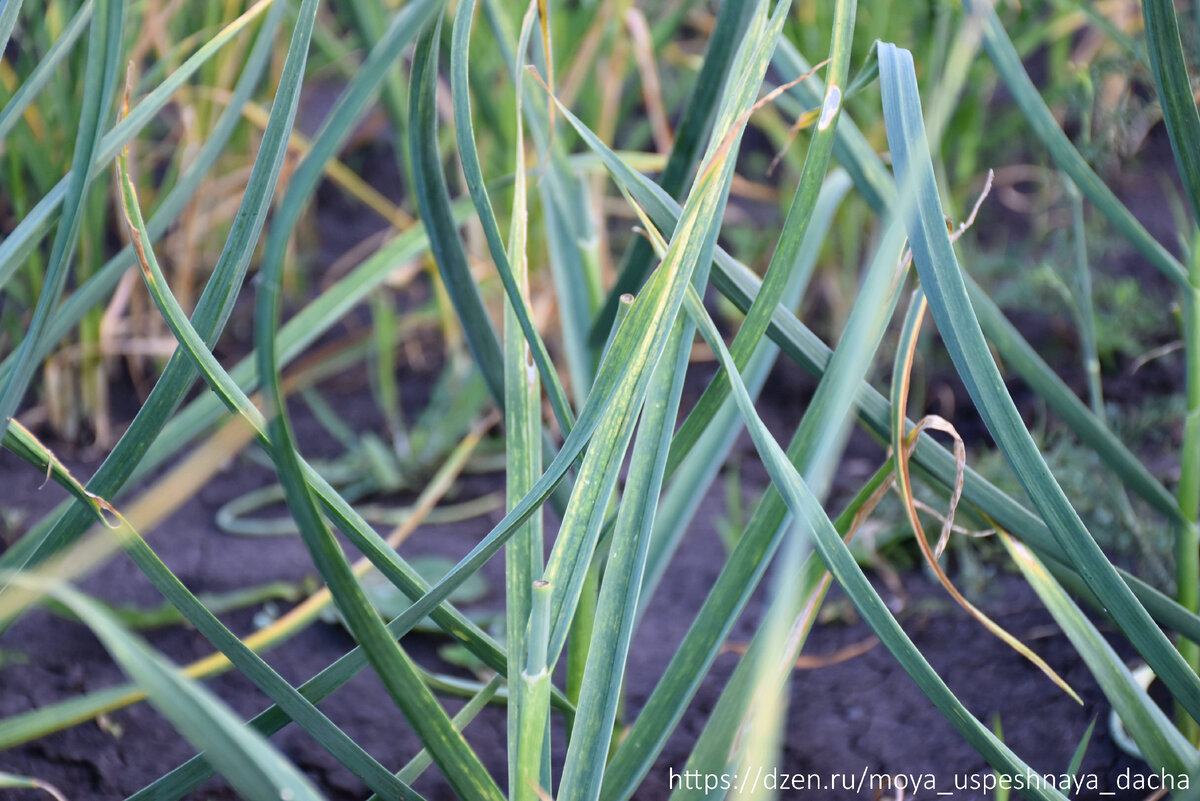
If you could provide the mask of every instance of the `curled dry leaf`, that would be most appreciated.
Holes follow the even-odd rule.
[[[906,437],[900,424],[893,427],[892,440],[896,466],[896,483],[917,543],[927,563],[945,589],[957,603],[997,637],[1026,658],[1076,701],[1082,705],[1081,698],[1044,660],[966,599],[954,585],[939,563],[938,559],[953,529],[954,512],[962,493],[966,460],[965,447],[959,434],[945,418],[931,415],[925,418]],[[936,552],[931,548],[920,520],[911,482],[909,461],[922,431],[927,429],[941,431],[954,438],[954,455],[956,466],[955,482],[951,490],[950,507],[945,517]],[[927,308],[927,299],[919,288],[914,294],[897,359],[892,398],[894,420],[905,421],[911,369],[921,323]]]

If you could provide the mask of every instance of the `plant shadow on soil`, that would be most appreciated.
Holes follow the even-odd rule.
[[[1037,651],[1084,699],[1081,707],[949,601],[944,591],[919,570],[901,577],[909,597],[901,621],[927,659],[972,712],[988,725],[1000,713],[1006,742],[1039,773],[1061,774],[1091,719],[1099,719],[1080,771],[1115,796],[1081,791],[1072,798],[1145,798],[1150,792],[1119,788],[1119,776],[1147,774],[1147,766],[1116,749],[1108,730],[1108,705],[1079,657],[1019,576],[1001,572],[991,577],[979,601],[986,613]],[[956,789],[956,784],[991,771],[880,646],[846,662],[793,673],[784,752],[763,770],[817,777],[827,784],[861,774],[926,775],[958,799],[985,797],[982,792]],[[73,801],[121,798],[141,788],[195,753],[149,705],[141,703],[0,753],[0,770],[37,777],[61,789]],[[301,581],[315,572],[299,537],[239,537],[220,533],[213,520],[217,509],[233,497],[271,481],[270,472],[239,457],[148,537],[150,544],[193,592],[220,593],[273,581]],[[94,637],[83,627],[38,609],[25,617],[0,640],[0,716],[7,717],[125,681]],[[716,577],[724,550],[713,525],[725,512],[718,483],[706,499],[633,641],[626,675],[627,715],[636,717]],[[420,749],[416,739],[377,678],[365,670],[320,705],[324,712],[384,765],[397,768]],[[665,799],[739,657],[732,650],[719,656],[664,750],[634,796],[639,801]],[[354,646],[342,627],[319,622],[264,657],[288,681],[299,685]],[[332,799],[364,798],[368,793],[358,780],[294,725],[272,739]],[[57,487],[36,491],[43,477],[7,453],[0,460],[0,508],[22,511],[31,522],[63,498]],[[815,383],[792,365],[777,367],[763,399],[763,415],[776,436],[787,437]],[[497,511],[467,522],[424,526],[401,548],[404,555],[438,554],[458,559],[501,518]],[[118,556],[81,583],[84,589],[110,602],[154,606],[162,600],[128,558]],[[506,742],[503,708],[492,705],[465,730],[468,740],[504,787]],[[379,416],[361,375],[324,385],[340,415],[357,430],[382,430]],[[371,232],[351,227],[362,216],[344,203],[325,204],[318,218],[322,260],[334,258]],[[871,631],[851,614],[816,626],[803,653],[828,654],[865,641]],[[212,650],[194,629],[176,626],[146,633],[151,643],[180,665],[206,655]],[[248,719],[266,706],[265,698],[249,681],[232,671],[207,682],[240,715]],[[294,419],[307,456],[332,456],[328,434],[297,404]],[[426,667],[454,671],[437,657],[444,638],[414,633],[403,640],[405,648]],[[730,643],[749,641],[765,609],[766,591],[760,587],[732,631]],[[850,441],[845,464],[878,464],[879,446],[857,432]],[[482,570],[492,590],[480,606],[494,610],[502,602],[503,562],[498,556]],[[783,792],[784,798],[857,799],[877,797],[876,793],[826,788]],[[404,374],[406,402],[419,402],[435,378],[427,369]],[[747,484],[762,486],[765,478],[745,437],[737,446]],[[415,786],[432,801],[454,797],[433,768]],[[464,478],[464,498],[503,488],[501,475]],[[254,631],[256,607],[221,616],[236,634]],[[216,778],[189,797],[214,800],[236,797]],[[371,181],[399,187],[389,155]],[[702,388],[701,370],[693,370],[686,391],[693,400]],[[563,738],[560,726],[553,732],[556,763],[561,763]],[[76,476],[85,481],[98,463],[76,463]],[[845,609],[846,599],[835,587],[826,606]],[[1125,659],[1134,655],[1118,636],[1109,637]],[[9,791],[14,801],[42,797],[33,791]],[[857,489],[843,478],[842,494]]]

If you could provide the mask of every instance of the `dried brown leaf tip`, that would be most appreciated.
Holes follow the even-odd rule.
[[[1081,705],[1082,700],[1069,684],[1040,657],[968,600],[953,583],[939,563],[939,559],[954,529],[954,514],[963,491],[966,460],[965,446],[961,437],[950,422],[935,415],[925,417],[907,436],[894,432],[897,487],[916,541],[926,562],[951,598],[990,632],[1033,664],[1055,684]],[[921,434],[925,429],[941,431],[951,436],[954,442],[955,474],[948,511],[942,519],[942,529],[935,549],[931,548],[918,513],[919,503],[914,495],[909,466],[909,461]],[[923,292],[918,291],[914,297],[916,321],[907,340],[901,344],[901,362],[900,383],[893,401],[898,405],[897,416],[900,421],[906,419],[906,408],[912,364],[921,321],[927,311],[927,301]],[[974,219],[976,209],[961,229],[965,231]]]

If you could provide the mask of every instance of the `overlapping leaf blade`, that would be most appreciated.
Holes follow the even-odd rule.
[[[980,0],[965,0],[964,5],[969,14],[982,15],[984,22],[984,46],[1033,132],[1043,143],[1058,166],[1067,173],[1079,189],[1147,259],[1168,278],[1184,289],[1188,286],[1186,271],[1176,258],[1154,239],[1093,170],[1063,132],[1025,70],[1018,55],[991,5]]]
[[[303,59],[291,58],[285,65],[276,96],[276,110],[266,132],[239,211],[218,263],[193,314],[195,325],[210,347],[228,319],[258,238],[282,164],[303,77]],[[111,497],[125,483],[153,440],[195,379],[196,373],[187,357],[177,353],[170,362],[135,419],[89,483],[88,490],[104,497]],[[0,561],[3,566],[38,562],[78,537],[85,527],[88,511],[77,504],[56,521],[51,529],[27,546],[11,549]],[[107,151],[111,139],[114,156],[124,139],[124,132],[137,129],[128,124],[133,114],[129,116],[100,146]],[[153,107],[149,98],[137,107]],[[173,83],[174,75],[163,84],[165,88]],[[246,24],[248,15],[243,15],[240,25]],[[202,51],[215,43],[215,38]]]
[[[774,484],[786,498],[789,508],[806,531],[823,562],[854,603],[864,618],[921,689],[956,728],[996,769],[1010,776],[1029,776],[1034,772],[967,710],[915,647],[859,568],[817,499],[758,418],[717,330],[697,297],[693,294],[688,296],[688,311],[707,340],[730,371],[735,399]],[[1061,801],[1065,797],[1054,788],[1030,785],[1027,790],[1031,797]]]
[[[218,770],[243,797],[257,801],[277,801],[282,797],[297,801],[318,801],[323,798],[307,778],[262,738],[247,729],[232,711],[200,685],[186,678],[141,640],[125,631],[108,613],[81,593],[63,584],[39,582],[38,589],[49,592],[65,604],[88,625],[123,669],[144,687],[159,711],[194,745],[206,753]],[[29,576],[17,576],[14,581],[27,585],[33,581]]]
[[[503,407],[503,360],[500,344],[471,273],[452,213],[448,189],[437,145],[437,111],[435,102],[437,82],[437,47],[440,29],[440,17],[435,25],[429,25],[418,40],[410,86],[410,145],[414,184],[422,220],[430,236],[431,247],[441,276],[463,327],[467,343],[493,398]]]
[[[5,140],[9,132],[19,121],[21,117],[43,87],[53,78],[56,68],[69,54],[91,18],[93,3],[89,0],[81,5],[63,31],[32,72],[0,111],[0,143]],[[12,0],[8,0],[5,9],[0,12],[0,52],[4,51],[4,15],[9,13],[9,6],[15,8],[20,4]]]
[[[207,41],[133,108],[121,121],[103,135],[91,164],[89,175],[91,181],[105,169],[123,147],[158,114],[176,92],[206,63],[250,24],[261,16],[274,4],[273,0],[260,0]],[[74,168],[39,201],[0,244],[0,277],[11,275],[21,261],[49,230],[67,196],[69,185],[78,180]]]
[[[211,642],[222,651],[241,672],[253,681],[295,721],[305,728],[335,756],[374,789],[390,798],[414,799],[419,797],[394,777],[341,730],[331,722],[220,622],[163,563],[140,535],[122,521],[123,542],[129,555],[157,589]],[[120,161],[121,196],[136,248],[146,254],[147,282],[160,286],[155,298],[160,304],[169,305],[161,271],[155,263],[128,170],[127,155],[122,153]],[[176,305],[169,310],[177,327],[182,325],[183,312]],[[192,329],[192,347],[198,346],[198,338]]]
[[[94,24],[90,27],[83,99],[72,158],[74,166],[65,190],[62,211],[38,300],[26,333],[17,349],[17,357],[0,390],[0,420],[7,420],[16,413],[38,364],[29,356],[45,335],[45,330],[66,286],[81,224],[85,198],[91,184],[93,164],[101,160],[103,128],[113,113],[113,104],[119,79],[122,54],[125,3],[120,0],[95,0]],[[6,42],[11,25],[8,7],[0,11],[0,41]],[[15,20],[16,8],[11,2],[12,15]]]
[[[1166,0],[1143,0],[1142,6],[1148,42],[1147,50],[1163,110],[1163,120],[1166,126],[1180,174],[1195,218],[1200,221],[1200,116],[1185,61],[1178,20],[1174,4]]]
[[[489,251],[505,289],[514,320],[528,343],[542,383],[546,388],[560,427],[564,433],[569,433],[574,417],[559,378],[540,335],[533,323],[527,300],[522,293],[514,272],[515,258],[510,258],[503,243],[483,177],[476,146],[470,106],[468,76],[468,47],[472,20],[476,5],[472,0],[460,4],[455,15],[451,64],[452,88],[456,122],[455,131],[459,154],[470,195],[487,241]],[[521,179],[523,159],[517,161],[518,183]]]
[[[947,233],[928,154],[911,56],[893,45],[880,44],[881,80],[889,139],[899,182],[916,179],[917,210],[908,215],[909,239],[930,307],[953,361],[991,433],[1048,526],[1068,562],[1073,565],[1126,634],[1193,717],[1200,718],[1200,682],[1159,629],[1097,545],[1059,487],[1020,418],[984,340]]]
[[[1008,552],[1090,669],[1107,697],[1117,711],[1153,767],[1178,775],[1193,775],[1200,766],[1200,758],[1158,706],[1138,684],[1119,656],[1049,573],[1042,562],[1023,546],[1005,535],[1003,541]]]

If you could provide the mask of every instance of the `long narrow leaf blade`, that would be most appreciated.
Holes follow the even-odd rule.
[[[1180,174],[1196,220],[1200,221],[1200,114],[1189,77],[1180,36],[1179,24],[1174,5],[1170,0],[1143,0],[1142,4],[1150,62],[1163,111],[1163,116]]]
[[[64,584],[53,582],[43,587],[68,607],[91,628],[123,670],[143,686],[154,704],[179,732],[207,755],[217,769],[243,797],[257,801],[279,801],[282,797],[300,801],[318,801],[323,797],[302,774],[264,739],[248,729],[227,706],[198,684],[186,678],[141,640],[125,631],[108,613],[86,597]],[[17,576],[15,582],[26,583],[32,580],[27,576]]]
[[[0,389],[0,420],[6,420],[13,416],[21,402],[38,363],[28,356],[38,345],[65,288],[82,220],[82,214],[105,124],[113,112],[113,102],[120,73],[125,3],[120,0],[96,0],[95,19],[90,30],[82,105],[72,158],[74,166],[64,199],[63,209],[33,317],[17,351],[17,359]],[[0,12],[0,27],[6,24],[7,8]],[[8,31],[0,30],[6,42]]]
[[[1200,719],[1200,679],[1192,672],[1124,582],[1080,520],[1045,463],[1011,399],[980,330],[946,228],[927,147],[911,55],[891,44],[879,45],[882,88],[889,140],[899,182],[916,180],[917,209],[907,216],[910,245],[933,314],[952,359],[983,419],[1065,555],[1133,643],[1193,717]]]
[[[966,709],[915,647],[860,569],[818,501],[765,428],[754,409],[715,326],[694,293],[688,296],[688,313],[697,321],[699,329],[730,371],[735,399],[774,484],[784,495],[792,512],[812,537],[814,546],[830,571],[883,642],[939,710],[996,769],[1008,775],[1027,777],[1035,773]],[[1066,797],[1052,788],[1029,784],[1027,792],[1034,798],[1062,801]]]
[[[418,41],[410,85],[410,116],[412,124],[410,144],[414,184],[422,220],[429,234],[432,248],[439,271],[463,327],[468,345],[494,399],[502,407],[504,394],[503,361],[500,344],[471,273],[452,213],[448,190],[437,145],[436,93],[437,81],[437,47],[440,29],[440,19],[424,31]]]
[[[1159,707],[1138,684],[1123,661],[1049,573],[1042,562],[1025,547],[1005,534],[1001,537],[1005,547],[1041,600],[1057,621],[1089,668],[1152,767],[1178,775],[1194,773],[1200,765],[1195,748],[1189,744]]]
[[[984,25],[984,46],[1033,131],[1044,144],[1059,167],[1065,171],[1080,190],[1157,269],[1180,287],[1188,288],[1187,274],[1180,262],[1152,237],[1086,162],[1061,129],[1030,78],[994,10],[986,0],[964,0],[964,6],[970,14],[983,16]]]

